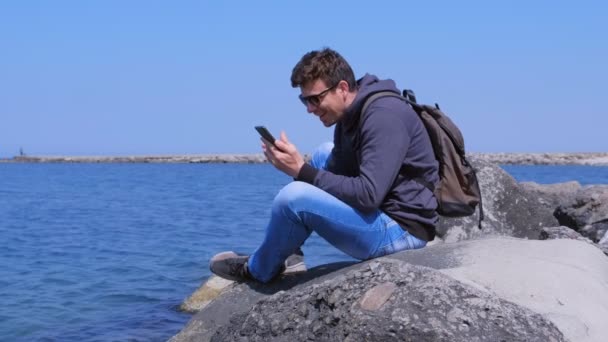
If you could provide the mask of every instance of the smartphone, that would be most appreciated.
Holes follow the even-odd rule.
[[[276,148],[275,141],[276,140],[271,133],[267,130],[265,126],[255,126],[255,128],[261,136],[263,138],[270,143]]]

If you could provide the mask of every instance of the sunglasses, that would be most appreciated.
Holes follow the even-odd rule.
[[[336,84],[319,93],[314,95],[305,96],[299,95],[299,98],[302,103],[306,106],[311,105],[315,107],[319,106],[325,95],[331,90],[335,88],[338,84]]]

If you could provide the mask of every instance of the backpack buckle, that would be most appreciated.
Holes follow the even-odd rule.
[[[403,93],[403,97],[405,97],[408,101],[413,103],[417,103],[416,97],[414,91],[410,89],[404,89],[402,95]]]

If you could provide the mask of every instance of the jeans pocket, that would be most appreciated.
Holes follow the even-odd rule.
[[[418,249],[426,246],[426,241],[421,240],[413,236],[409,232],[405,231],[400,227],[397,228],[401,231],[393,231],[392,233],[395,238],[393,239],[389,239],[389,242],[378,250],[373,257],[379,257],[396,253],[402,251],[407,250]],[[387,235],[391,235],[388,231]]]

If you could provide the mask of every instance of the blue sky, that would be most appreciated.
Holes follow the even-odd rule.
[[[469,152],[608,152],[606,95],[608,76],[608,5],[600,1],[308,1],[304,2],[280,1],[237,2],[233,1],[6,1],[0,3],[0,157],[14,156],[21,148],[30,155],[113,155],[229,153],[260,153],[258,136],[252,126],[263,124],[277,134],[283,129],[304,154],[332,136],[333,128],[325,128],[297,101],[298,90],[290,87],[290,71],[304,53],[327,46],[336,49],[350,62],[358,78],[369,72],[396,81],[400,88],[413,88],[421,102],[438,103],[462,129]]]

